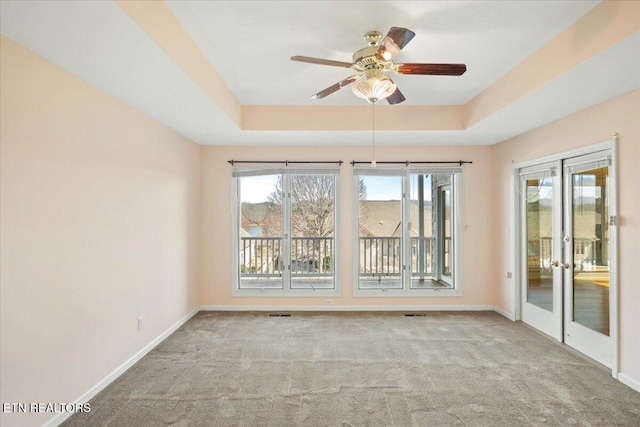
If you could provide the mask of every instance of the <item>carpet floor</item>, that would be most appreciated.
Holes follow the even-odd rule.
[[[512,322],[493,312],[429,312],[409,317],[401,313],[321,313],[293,312],[290,317],[270,317],[266,312],[200,312],[90,401],[92,412],[71,416],[63,426],[335,426],[340,427],[387,426],[640,426],[640,394],[612,378],[609,371],[521,324]]]

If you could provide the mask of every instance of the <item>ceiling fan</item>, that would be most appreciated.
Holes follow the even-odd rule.
[[[403,102],[406,98],[387,74],[391,72],[399,74],[461,76],[466,70],[466,64],[395,63],[394,60],[397,55],[415,36],[414,32],[405,28],[392,27],[383,39],[381,32],[375,31],[367,32],[364,37],[369,46],[354,52],[351,63],[304,56],[292,56],[290,60],[308,63],[341,67],[354,69],[357,73],[311,96],[314,100],[323,98],[352,83],[357,82],[352,87],[354,94],[373,104],[384,98],[390,104],[397,104]]]

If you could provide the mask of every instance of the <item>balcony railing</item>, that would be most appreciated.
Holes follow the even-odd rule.
[[[374,277],[379,278],[383,277],[392,278],[401,276],[402,270],[400,249],[401,237],[360,237],[360,277]],[[412,276],[429,277],[433,275],[433,256],[435,249],[435,237],[411,237],[411,255],[410,260]]]
[[[240,269],[242,278],[258,278],[281,277],[286,266],[283,261],[284,247],[283,239],[276,237],[242,237],[240,244]],[[310,277],[331,277],[334,273],[335,254],[333,237],[293,237],[291,241],[291,274],[293,278]],[[402,269],[400,251],[401,237],[360,237],[360,273],[361,277],[392,278],[401,277]],[[434,237],[411,237],[411,276],[416,277],[431,277],[434,271],[433,267],[436,241]]]
[[[239,259],[241,276],[247,278],[257,278],[280,277],[287,266],[284,261],[284,246],[283,239],[276,237],[241,237]],[[291,274],[293,278],[308,277],[331,277],[334,273],[334,237],[292,237],[291,242],[291,260],[290,264]]]
[[[574,258],[573,263],[577,270],[584,268],[588,269],[591,266],[608,263],[608,239],[601,240],[592,238],[574,238],[573,241]],[[539,268],[542,273],[550,273],[552,269],[552,237],[543,237],[528,241],[528,250],[529,268]],[[601,251],[600,255],[597,250]],[[602,259],[599,262],[598,258]],[[602,245],[599,249],[600,243]]]

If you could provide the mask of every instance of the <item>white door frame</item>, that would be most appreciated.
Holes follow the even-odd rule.
[[[514,309],[513,320],[521,320],[522,313],[521,306],[522,274],[521,261],[522,251],[521,247],[520,226],[521,211],[520,202],[520,181],[519,170],[523,168],[593,153],[603,151],[610,150],[611,160],[610,170],[612,191],[610,192],[609,207],[609,215],[616,218],[617,223],[618,211],[617,194],[618,190],[617,181],[617,143],[618,135],[616,134],[611,138],[605,141],[531,160],[519,162],[512,165],[511,184],[512,191],[511,204],[511,215],[507,232],[511,237],[510,241],[513,257],[510,262],[514,281],[511,298]],[[610,276],[610,327],[611,349],[611,370],[613,378],[618,378],[619,368],[619,331],[618,312],[619,308],[618,275],[618,229],[617,224],[610,227],[610,253],[611,257]]]

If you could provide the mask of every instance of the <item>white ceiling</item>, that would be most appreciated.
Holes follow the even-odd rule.
[[[342,104],[361,105],[362,101],[346,89],[321,100],[310,100],[311,95],[353,74],[352,70],[292,62],[288,59],[295,54],[351,62],[352,53],[366,46],[363,36],[367,31],[377,30],[385,34],[392,25],[409,28],[417,34],[397,57],[397,62],[466,63],[468,70],[462,77],[424,76],[401,76],[393,77],[407,98],[403,105],[455,105],[464,104],[596,5],[599,1],[557,1],[551,2],[529,1],[337,1],[227,1],[201,2],[168,0],[167,4],[242,104],[267,105],[331,105]]]
[[[595,6],[598,1],[367,1],[170,1],[167,5],[242,105],[363,105],[347,88],[322,100],[309,100],[310,95],[351,74],[347,69],[291,62],[288,57],[296,54],[348,61],[354,51],[364,46],[363,33],[375,29],[385,33],[390,26],[405,26],[418,34],[397,58],[399,62],[465,62],[469,70],[462,77],[394,76],[407,99],[405,105],[462,105],[470,100]],[[1,34],[200,144],[291,145],[362,145],[371,143],[371,131],[244,131],[238,128],[156,43],[113,1],[0,1],[0,24]],[[376,133],[376,144],[492,144],[640,87],[640,37],[637,33],[464,131],[397,131]]]

